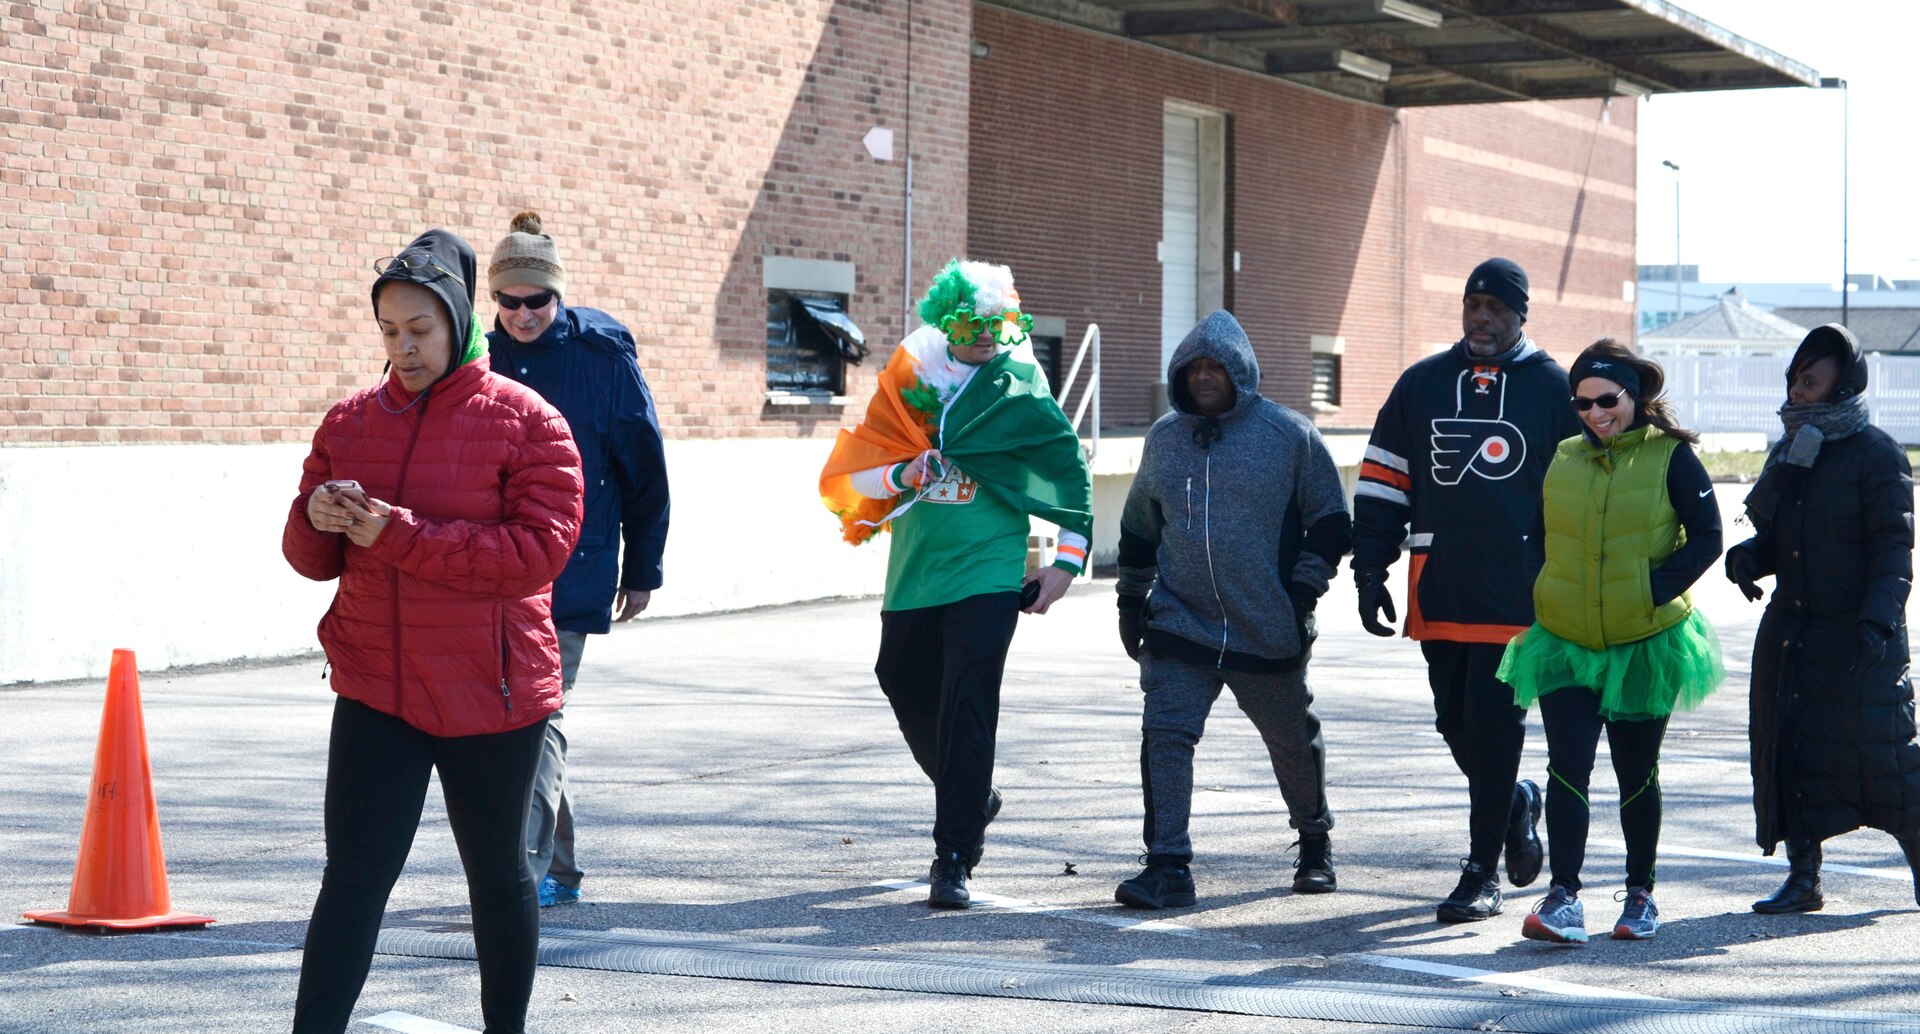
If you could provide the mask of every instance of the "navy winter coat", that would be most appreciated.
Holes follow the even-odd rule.
[[[577,547],[553,589],[553,620],[558,629],[583,633],[607,633],[616,589],[652,591],[663,584],[662,559],[669,521],[669,495],[662,437],[650,392],[638,364],[634,339],[628,330],[609,315],[596,309],[561,306],[551,325],[535,343],[521,345],[497,322],[488,336],[493,371],[533,388],[567,419],[579,451],[585,478],[585,514]],[[624,539],[624,564],[618,553]]]

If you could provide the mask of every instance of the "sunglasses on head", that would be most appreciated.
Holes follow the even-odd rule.
[[[409,278],[421,283],[429,283],[444,277],[453,279],[465,287],[464,279],[440,263],[430,254],[419,250],[376,260],[373,265],[378,275]]]
[[[1591,398],[1583,397],[1576,395],[1570,398],[1571,405],[1577,412],[1586,412],[1597,406],[1603,409],[1610,409],[1617,405],[1625,393],[1621,391],[1617,391]]]
[[[554,291],[543,291],[532,295],[516,297],[495,291],[493,298],[501,308],[508,310],[518,310],[522,308],[541,309],[547,306],[555,296]]]

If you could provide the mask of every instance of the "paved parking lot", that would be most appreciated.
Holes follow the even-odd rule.
[[[932,794],[908,756],[869,672],[878,637],[877,600],[840,601],[702,618],[646,621],[591,641],[570,717],[586,901],[548,910],[530,1029],[540,1032],[902,1030],[1268,1031],[1462,1029],[1551,1030],[1920,1030],[1920,916],[1896,844],[1883,834],[1860,832],[1830,843],[1825,912],[1762,919],[1747,910],[1785,871],[1751,845],[1744,680],[1758,610],[1711,576],[1699,597],[1724,637],[1732,680],[1703,710],[1674,720],[1662,768],[1667,809],[1658,897],[1665,924],[1656,940],[1557,948],[1520,939],[1520,922],[1546,883],[1511,894],[1507,916],[1471,926],[1436,925],[1431,908],[1453,886],[1464,845],[1465,789],[1436,733],[1417,647],[1363,634],[1346,584],[1326,600],[1313,676],[1329,747],[1339,893],[1292,897],[1289,830],[1257,735],[1225,700],[1199,752],[1195,809],[1197,908],[1144,916],[1113,905],[1113,884],[1138,870],[1138,673],[1115,642],[1110,581],[1081,586],[1049,616],[1022,618],[1006,685],[997,780],[1007,800],[974,885],[989,903],[961,914],[923,906]],[[276,666],[146,676],[142,687],[176,907],[218,917],[205,931],[112,937],[0,925],[0,1031],[257,1031],[287,1028],[307,914],[321,874],[321,801],[330,698],[314,658]],[[97,682],[0,690],[9,722],[0,736],[1,905],[11,911],[64,906],[99,717]],[[477,1030],[477,974],[463,961],[465,889],[437,799],[431,799],[354,1029]],[[1612,920],[1606,889],[1624,862],[1603,762],[1596,771],[1594,840],[1587,867],[1590,929]],[[1544,780],[1545,748],[1535,720],[1523,769]]]

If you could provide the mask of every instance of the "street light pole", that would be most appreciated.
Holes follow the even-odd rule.
[[[1850,92],[1847,80],[1842,78],[1824,77],[1820,81],[1821,89],[1841,89],[1843,98],[1843,172],[1842,195],[1842,255],[1843,277],[1841,285],[1842,305],[1842,326],[1847,326],[1849,321],[1850,273],[1848,262],[1848,195],[1850,182],[1849,111]]]
[[[1663,160],[1662,165],[1674,172],[1675,198],[1675,260],[1673,268],[1673,274],[1675,285],[1675,308],[1672,322],[1676,322],[1683,316],[1681,251],[1680,166],[1669,160]]]

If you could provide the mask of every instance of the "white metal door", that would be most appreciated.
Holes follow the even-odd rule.
[[[1163,230],[1160,252],[1162,282],[1161,305],[1161,376],[1181,340],[1198,321],[1199,240],[1200,236],[1200,118],[1194,115],[1169,112],[1164,114],[1163,181]]]

